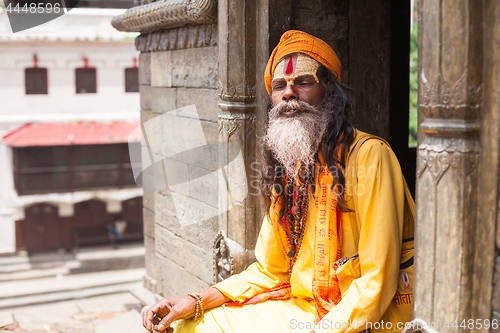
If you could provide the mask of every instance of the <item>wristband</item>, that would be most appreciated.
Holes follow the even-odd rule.
[[[202,299],[200,295],[197,293],[194,292],[186,294],[191,297],[195,300],[195,306],[196,306],[195,310],[195,314],[192,320],[196,320],[201,316],[203,312],[203,308]]]

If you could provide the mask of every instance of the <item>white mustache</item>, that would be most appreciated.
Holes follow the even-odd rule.
[[[317,108],[310,104],[306,102],[294,100],[288,101],[283,101],[273,107],[269,112],[270,118],[274,116],[280,115],[285,112],[290,111],[299,111],[315,113],[320,113],[321,111]]]

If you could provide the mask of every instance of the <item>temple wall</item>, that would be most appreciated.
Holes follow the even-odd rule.
[[[144,278],[144,286],[154,293],[164,296],[178,296],[194,290],[204,290],[213,283],[213,262],[212,247],[217,231],[217,216],[194,225],[178,219],[195,205],[199,211],[206,212],[207,216],[217,209],[217,183],[189,182],[191,178],[217,170],[217,153],[204,156],[187,163],[166,158],[165,146],[172,145],[163,135],[155,136],[150,134],[144,124],[171,111],[194,104],[198,112],[199,119],[189,119],[190,115],[179,113],[174,117],[185,118],[175,122],[175,128],[169,128],[169,123],[161,122],[161,131],[174,131],[179,134],[179,144],[192,134],[197,122],[201,125],[206,142],[218,142],[218,126],[217,122],[219,111],[217,106],[218,68],[217,56],[218,52],[216,33],[210,35],[207,42],[202,42],[199,30],[207,31],[206,26],[180,28],[156,32],[156,44],[151,44],[152,34],[146,34],[138,38],[136,45],[142,52],[139,58],[141,103],[141,123],[148,139],[143,141],[143,154],[153,153],[155,161],[162,161],[144,171],[144,210],[146,261],[146,274]],[[175,187],[175,191],[167,185],[165,173],[169,175],[168,179],[180,179],[186,182]],[[182,203],[173,203],[171,190],[182,198]],[[157,150],[156,145],[163,148]]]

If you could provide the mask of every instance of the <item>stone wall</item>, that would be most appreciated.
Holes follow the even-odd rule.
[[[213,259],[211,248],[217,232],[217,217],[195,224],[180,223],[186,212],[194,206],[199,210],[209,213],[217,209],[217,181],[212,184],[188,181],[204,174],[217,170],[217,153],[201,157],[191,162],[187,163],[165,158],[165,150],[169,142],[161,142],[162,150],[153,149],[152,140],[165,140],[163,135],[143,141],[143,154],[154,154],[154,160],[164,160],[145,170],[143,174],[144,190],[144,210],[146,261],[146,275],[144,279],[144,286],[151,291],[166,297],[182,295],[194,290],[204,290],[213,283],[212,263]],[[149,120],[174,110],[194,104],[197,110],[203,133],[207,142],[218,142],[218,102],[217,91],[218,83],[217,40],[212,36],[209,43],[202,43],[203,47],[193,47],[197,42],[176,43],[168,50],[143,51],[140,56],[141,121],[143,125]],[[172,131],[179,134],[179,142],[192,134],[193,128],[189,126],[189,116],[178,113],[175,117],[183,118],[172,127],[162,122],[161,132]],[[175,193],[183,198],[183,205],[174,204],[172,198],[173,187],[166,184],[165,172],[177,179],[185,181],[185,186],[175,186]],[[160,34],[162,39],[174,38],[172,34],[165,32]],[[199,34],[192,35],[185,38],[198,38]],[[152,37],[146,35],[139,37],[145,40]],[[201,29],[189,27],[190,31]]]

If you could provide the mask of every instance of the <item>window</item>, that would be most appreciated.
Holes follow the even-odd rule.
[[[125,71],[125,91],[128,92],[139,92],[139,91],[138,68],[126,68]]]
[[[14,165],[16,189],[20,195],[28,194],[58,192],[68,192],[104,188],[120,188],[136,186],[134,179],[128,151],[128,144],[84,145],[36,147],[28,147],[14,148]]]
[[[48,90],[47,69],[45,68],[25,68],[25,88],[26,94],[48,94]]]
[[[75,70],[76,84],[76,94],[85,93],[96,93],[96,68],[78,68]]]

